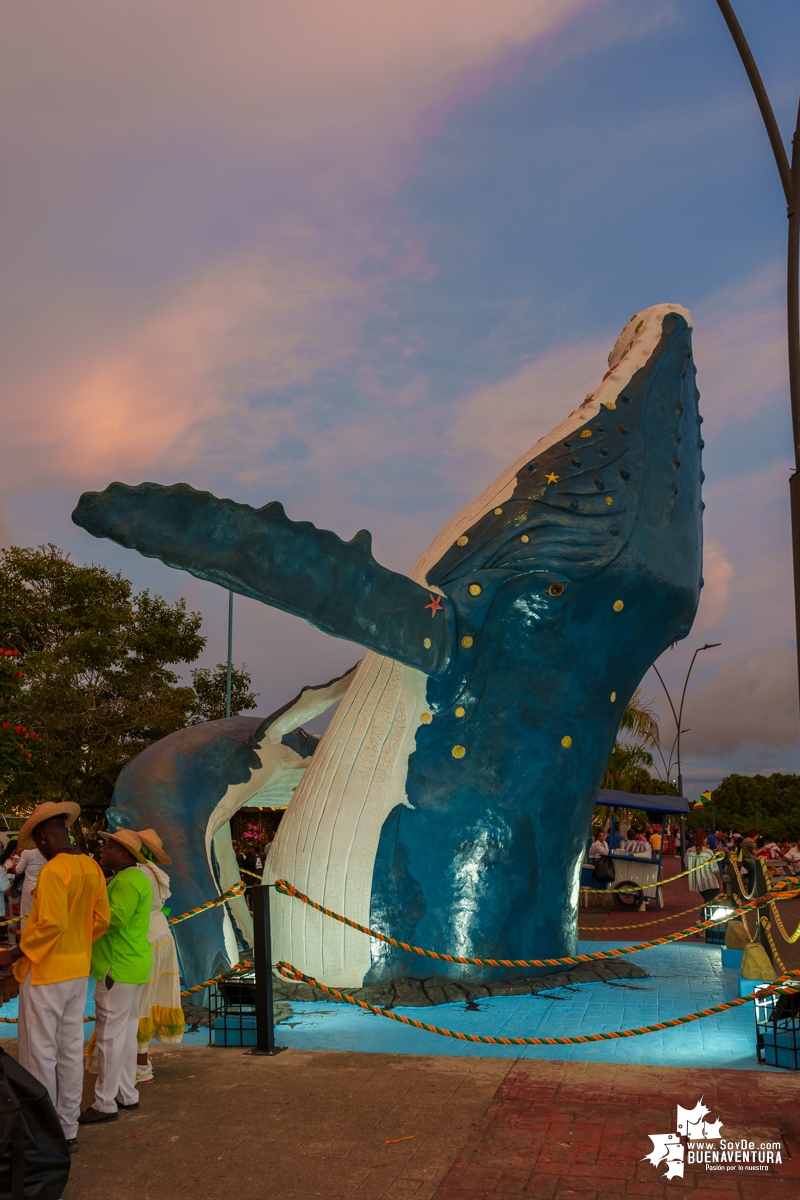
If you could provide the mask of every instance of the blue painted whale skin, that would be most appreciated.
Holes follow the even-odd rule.
[[[456,955],[495,958],[559,957],[575,951],[579,867],[590,816],[623,708],[653,660],[691,629],[701,586],[701,443],[689,314],[677,305],[659,305],[634,316],[613,347],[605,380],[585,402],[446,526],[407,578],[378,567],[363,533],[348,544],[305,523],[294,525],[277,505],[257,510],[178,486],[112,484],[104,493],[83,496],[73,518],[90,531],[297,614],[331,634],[356,639],[371,651],[360,664],[290,803],[269,861],[271,877],[284,876],[327,906],[406,941]],[[431,973],[430,961],[389,949],[286,898],[276,897],[272,941],[275,954],[334,986]],[[515,974],[514,969],[453,965],[450,974],[473,980]]]

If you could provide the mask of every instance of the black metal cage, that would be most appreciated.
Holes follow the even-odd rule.
[[[229,1047],[247,1047],[257,1045],[256,1016],[256,998],[255,975],[251,973],[216,985],[209,991],[209,1045]]]
[[[761,998],[757,995],[755,1001],[756,1036],[758,1063],[793,1070],[800,1070],[800,992],[781,995],[769,992]]]

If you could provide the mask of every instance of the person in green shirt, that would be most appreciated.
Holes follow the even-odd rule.
[[[80,1115],[79,1123],[86,1124],[117,1119],[119,1109],[134,1109],[140,1107],[135,1081],[139,1000],[143,988],[150,978],[152,966],[152,948],[148,939],[149,923],[152,904],[152,886],[148,876],[135,868],[146,861],[138,834],[126,829],[120,829],[112,833],[99,835],[107,839],[100,856],[103,867],[115,872],[108,884],[110,919],[108,931],[93,944],[91,970],[95,979],[96,1043],[99,1068],[93,1104]]]

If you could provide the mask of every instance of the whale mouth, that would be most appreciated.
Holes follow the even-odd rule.
[[[670,314],[682,316],[691,331],[693,326],[690,312],[682,306],[675,304],[663,304],[652,307],[634,315],[622,330],[608,356],[609,371],[603,376],[603,384],[613,377],[611,390],[624,388],[637,370],[645,365],[656,348],[661,337],[664,317]],[[607,398],[602,387],[592,395],[600,403],[607,403]]]

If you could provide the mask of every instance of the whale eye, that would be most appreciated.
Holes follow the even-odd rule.
[[[561,596],[565,590],[565,585],[560,582],[553,582],[548,589],[550,595],[554,597]]]

